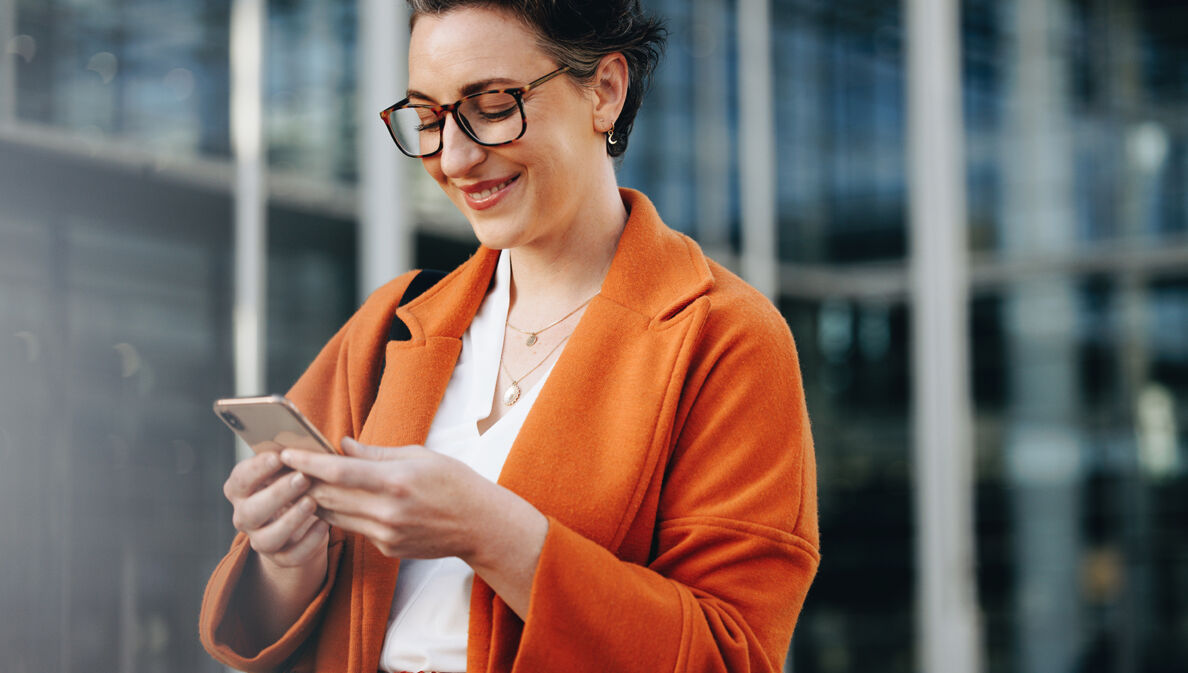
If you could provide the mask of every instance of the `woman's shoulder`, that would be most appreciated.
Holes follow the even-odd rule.
[[[709,335],[730,342],[740,340],[752,346],[765,350],[773,348],[781,350],[793,348],[793,337],[786,320],[770,299],[726,267],[709,258],[708,263],[713,279],[713,284],[703,297],[709,307],[704,330]]]
[[[373,291],[363,302],[348,321],[347,326],[354,328],[363,328],[376,327],[389,322],[409,286],[420,273],[420,270],[415,269],[404,273],[389,281]]]
[[[386,310],[390,308],[395,308],[412,282],[423,272],[419,269],[413,269],[401,274],[377,288],[367,297],[359,308],[359,312],[378,310]]]

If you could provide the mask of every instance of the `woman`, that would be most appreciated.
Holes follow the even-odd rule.
[[[239,534],[209,583],[199,625],[203,643],[216,658],[240,670],[395,671],[779,671],[801,606],[818,563],[814,462],[792,335],[770,302],[702,254],[693,241],[665,227],[645,196],[616,186],[613,159],[624,151],[648,76],[658,59],[663,31],[631,0],[587,2],[412,0],[408,99],[383,113],[399,149],[423,165],[470,222],[482,246],[470,260],[419,296],[399,306],[415,274],[406,274],[375,293],[329,343],[288,395],[330,437],[342,437],[340,457],[293,450],[254,457],[236,466],[225,486]],[[394,314],[408,337],[388,342]]]

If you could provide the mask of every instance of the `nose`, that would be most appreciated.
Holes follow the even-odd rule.
[[[440,154],[441,160],[440,166],[443,173],[449,177],[462,177],[485,158],[485,148],[474,141],[461,129],[452,115],[447,115],[444,121],[442,131],[443,146]]]

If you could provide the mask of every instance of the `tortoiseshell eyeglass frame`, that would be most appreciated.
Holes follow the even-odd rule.
[[[467,136],[477,144],[490,147],[505,145],[521,138],[526,131],[527,123],[523,102],[524,97],[534,89],[569,70],[569,66],[563,66],[521,87],[486,90],[470,94],[451,104],[441,105],[409,103],[410,99],[406,98],[380,112],[381,119],[393,140],[402,153],[411,158],[423,158],[432,156],[440,152],[444,145],[444,134],[438,134],[439,144],[434,151],[426,153],[413,153],[403,147],[390,124],[390,116],[399,109],[426,109],[432,111],[437,119],[444,119],[444,113],[450,113],[458,126]],[[476,97],[494,93],[502,93],[510,95],[514,98],[521,117],[521,131],[513,139],[495,143],[486,143],[477,138],[468,121],[457,110],[465,102]]]

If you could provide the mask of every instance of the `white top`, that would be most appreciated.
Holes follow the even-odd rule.
[[[510,301],[510,263],[507,254],[500,254],[494,284],[462,339],[461,353],[427,437],[426,447],[464,462],[482,476],[496,482],[513,443],[552,366],[531,389],[526,391],[514,407],[480,436],[476,423],[490,415],[496,387]],[[402,559],[380,660],[380,669],[393,673],[400,671],[464,672],[466,668],[468,621],[473,570],[457,556],[430,560]]]

